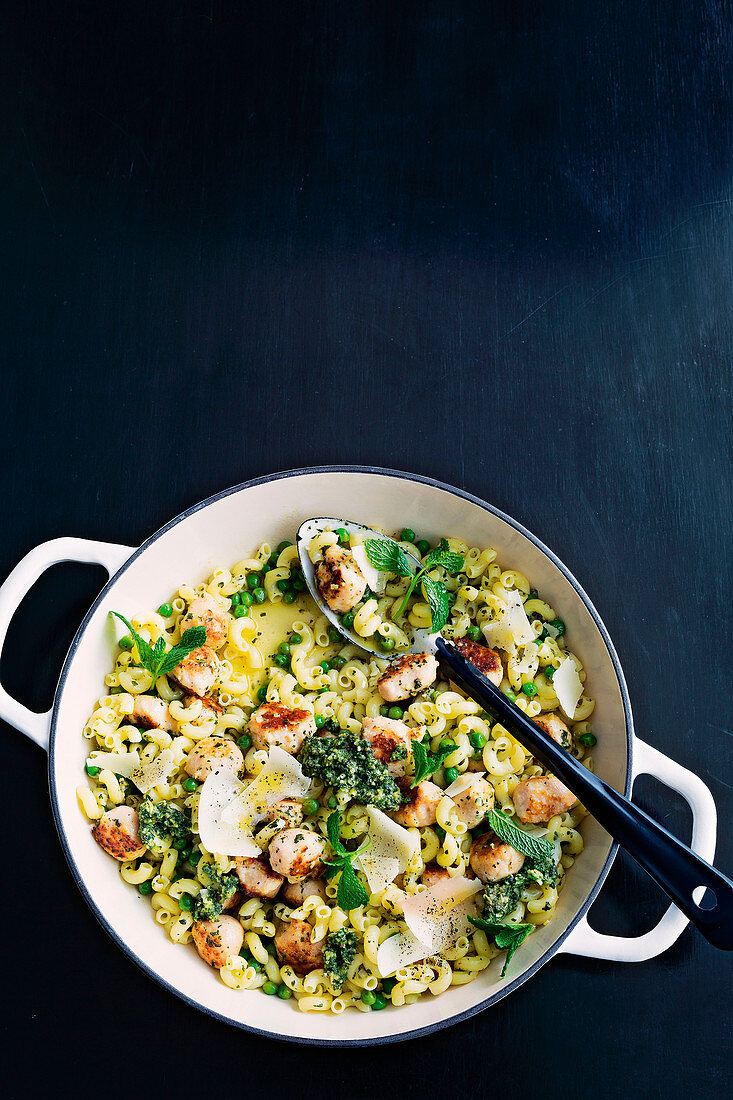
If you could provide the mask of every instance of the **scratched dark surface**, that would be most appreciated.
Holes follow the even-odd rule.
[[[135,2],[119,6],[56,2],[6,5],[3,56],[2,228],[3,474],[2,577],[35,543],[64,534],[136,544],[175,513],[225,486],[282,468],[332,462],[390,465],[460,485],[507,510],[543,538],[579,576],[604,617],[625,666],[639,734],[704,777],[721,812],[718,864],[731,871],[730,554],[730,106],[725,89],[730,9],[715,0],[537,4]],[[457,1095],[717,1096],[731,1091],[730,960],[688,930],[664,957],[630,966],[562,957],[489,1014],[407,1047],[325,1053],[251,1038],[197,1014],[142,976],[101,931],[71,881],[51,821],[42,753],[6,726],[0,824],[5,843],[4,1084],[15,1097],[37,1085],[114,1096],[157,1093],[234,1095],[275,1088],[284,1095]],[[26,703],[46,706],[74,628],[101,582],[101,571],[66,565],[42,579],[13,623],[3,657],[3,683]],[[599,931],[630,935],[650,928],[665,906],[652,882],[621,856],[591,917]],[[686,836],[690,817],[677,798],[649,781],[639,787],[640,802]]]

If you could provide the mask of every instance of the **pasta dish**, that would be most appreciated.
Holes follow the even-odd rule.
[[[498,721],[455,687],[430,650],[414,652],[414,631],[438,631],[558,743],[591,768],[593,700],[585,694],[585,671],[568,644],[566,625],[523,574],[497,561],[497,552],[449,536],[432,545],[408,530],[365,541],[346,526],[320,532],[306,547],[321,597],[344,630],[365,642],[358,647],[328,620],[308,592],[296,544],[262,545],[254,553],[196,586],[181,585],[156,611],[114,609],[119,636],[111,670],[82,734],[87,742],[85,779],[76,792],[94,839],[119,865],[121,879],[140,894],[164,936],[199,955],[231,990],[252,990],[289,1000],[303,1012],[379,1011],[389,1004],[398,1007],[473,981],[499,956],[497,980],[532,930],[552,920],[568,871],[584,847],[579,825],[587,812],[566,787],[544,769]]]

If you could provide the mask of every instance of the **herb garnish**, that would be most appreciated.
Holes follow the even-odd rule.
[[[487,932],[493,937],[498,948],[508,950],[501,974],[502,978],[506,975],[508,967],[515,952],[533,930],[534,925],[525,923],[492,923],[482,918],[469,916],[469,921],[477,927]]]
[[[202,626],[187,629],[177,644],[167,651],[164,637],[160,636],[152,647],[136,632],[128,620],[118,612],[110,612],[125,624],[131,635],[137,648],[141,663],[155,679],[174,670],[188,654],[206,644],[206,629]]]
[[[345,850],[340,839],[341,818],[337,810],[328,817],[326,825],[328,838],[335,854],[333,861],[322,861],[329,870],[327,873],[329,878],[341,871],[336,900],[339,907],[347,912],[368,903],[369,895],[357,877],[352,865],[353,858],[371,845],[370,838],[358,849],[352,852]]]
[[[416,739],[412,744],[412,750],[414,759],[415,773],[411,783],[412,788],[416,786],[424,779],[434,774],[441,766],[448,755],[455,751],[456,746],[445,747],[439,747],[437,753],[433,754],[429,752],[424,744]]]
[[[428,575],[430,570],[441,567],[452,575],[459,573],[464,565],[464,557],[449,550],[448,540],[442,539],[439,545],[429,552],[422,567],[414,574],[411,560],[397,542],[390,539],[365,539],[364,546],[368,560],[378,570],[410,578],[409,586],[395,618],[399,618],[404,612],[410,597],[419,580],[422,584],[423,591],[431,611],[433,632],[439,632],[447,623],[450,611],[450,603],[447,589],[443,582],[434,580]]]
[[[555,847],[543,838],[531,834],[520,828],[503,813],[492,808],[488,813],[486,819],[486,825],[502,840],[524,855],[533,859],[545,861],[549,858],[554,858]]]

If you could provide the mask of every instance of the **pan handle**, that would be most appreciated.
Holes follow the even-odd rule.
[[[0,657],[9,625],[14,614],[26,594],[47,568],[58,563],[68,561],[103,565],[111,577],[135,550],[131,547],[76,538],[58,538],[39,545],[29,552],[12,571],[0,588]],[[0,684],[0,718],[14,726],[41,747],[47,749],[52,710],[41,713],[33,712],[14,699]]]
[[[716,844],[716,808],[711,792],[699,777],[638,738],[634,742],[633,779],[642,774],[650,775],[681,794],[689,804],[693,816],[691,850],[712,865]],[[665,951],[675,943],[689,923],[688,919],[675,905],[671,905],[656,926],[648,932],[638,937],[619,937],[600,934],[590,927],[585,915],[560,947],[558,952],[613,961],[638,962],[653,958]],[[697,901],[702,891],[699,887],[694,895]]]

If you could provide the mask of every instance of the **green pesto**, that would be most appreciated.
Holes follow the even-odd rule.
[[[174,805],[165,801],[154,803],[146,798],[141,803],[138,810],[140,836],[144,844],[153,852],[159,852],[172,843],[177,841],[185,844],[191,836],[190,818]]]
[[[344,729],[334,736],[312,736],[306,739],[299,755],[301,765],[306,775],[320,777],[325,784],[364,804],[370,804],[384,810],[393,810],[400,806],[400,793],[386,766],[376,759],[367,741],[363,737]]]
[[[224,875],[212,864],[204,864],[203,868],[210,880],[210,886],[203,887],[194,905],[194,915],[196,920],[214,920],[220,916],[224,905],[237,891],[239,883],[236,874]]]
[[[557,885],[558,867],[553,854],[544,858],[535,858],[527,857],[521,870],[496,883],[487,883],[483,893],[483,917],[493,923],[501,923],[515,908],[525,888],[529,885]]]
[[[343,928],[337,931],[329,933],[323,949],[323,968],[332,980],[335,987],[341,988],[346,978],[348,970],[355,956],[357,948],[357,935],[352,929]]]

